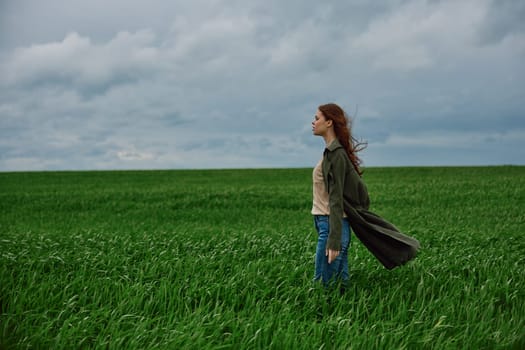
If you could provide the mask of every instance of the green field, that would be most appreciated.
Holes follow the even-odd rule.
[[[502,167],[426,168],[368,168],[364,175],[372,200],[371,209],[422,242],[419,257],[402,267],[388,272],[353,235],[350,253],[351,286],[343,298],[312,283],[316,236],[311,216],[311,169],[162,171],[0,173],[0,349],[87,349],[183,349],[525,349],[525,167],[510,166]]]

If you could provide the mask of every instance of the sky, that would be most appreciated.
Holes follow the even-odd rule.
[[[286,0],[135,1],[131,0],[0,0],[0,171],[150,169],[273,168],[313,167],[323,154],[324,140],[312,135],[311,123],[319,105],[330,102],[338,103],[350,117],[353,135],[369,144],[360,154],[364,166],[525,165],[525,0],[394,0],[384,1],[344,0],[338,1]]]

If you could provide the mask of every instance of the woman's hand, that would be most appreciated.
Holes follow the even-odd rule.
[[[330,249],[326,249],[326,256],[328,256],[328,264],[330,264],[337,258],[340,253],[340,251],[338,251]]]

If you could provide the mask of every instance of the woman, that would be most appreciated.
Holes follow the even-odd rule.
[[[312,212],[318,236],[315,265],[315,280],[320,280],[326,286],[338,279],[344,287],[348,283],[349,275],[347,254],[350,241],[351,228],[356,235],[386,268],[390,269],[403,264],[415,256],[419,247],[418,241],[401,233],[395,226],[368,210],[369,200],[367,188],[361,178],[360,160],[356,153],[365,147],[352,136],[349,121],[345,113],[338,105],[332,103],[319,106],[312,124],[313,135],[322,136],[326,145],[323,156],[313,171],[313,201]]]

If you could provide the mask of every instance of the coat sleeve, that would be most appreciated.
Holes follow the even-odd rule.
[[[343,208],[344,203],[343,199],[344,183],[346,168],[345,170],[346,164],[343,151],[337,151],[330,155],[334,157],[330,161],[331,166],[328,175],[329,208],[330,208],[329,223],[330,230],[327,244],[327,248],[332,250],[341,251],[342,222],[344,209]]]

